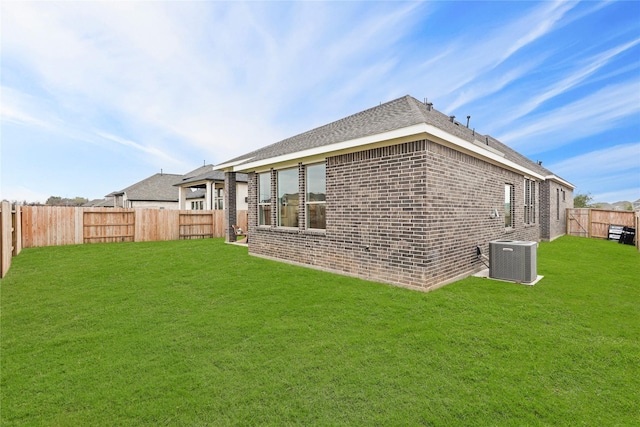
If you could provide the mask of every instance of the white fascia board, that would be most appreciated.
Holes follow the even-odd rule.
[[[546,180],[550,180],[555,181],[572,189],[572,190],[575,189],[575,186],[567,181],[555,175],[549,175],[545,177]]]
[[[490,162],[491,163],[500,165],[519,172],[531,177],[541,180],[545,180],[544,176],[503,157],[502,155],[494,153],[492,150],[488,150],[476,144],[464,140],[438,128],[432,125],[424,124],[427,129],[427,133],[437,137],[441,140],[447,142],[456,148],[456,146],[463,149],[468,152],[471,152],[474,157],[479,157]]]
[[[225,164],[217,166],[216,169],[229,168],[237,172],[249,172],[271,165],[290,162],[310,157],[315,157],[323,155],[328,156],[332,153],[343,151],[387,141],[413,136],[428,138],[433,136],[454,148],[462,149],[475,157],[479,157],[492,163],[500,165],[540,180],[545,180],[544,176],[507,159],[502,156],[475,144],[464,140],[429,124],[420,123],[414,125],[382,133],[300,151],[247,163],[240,162],[233,164]]]
[[[209,182],[215,182],[215,180],[214,180],[202,179],[204,180],[193,181],[186,183],[174,184],[174,186],[179,187],[187,188],[195,186],[204,184],[205,185]]]
[[[213,167],[213,170],[218,170],[235,171],[234,167],[247,161],[252,159],[252,156],[251,158],[239,160],[238,161],[220,164]]]
[[[334,152],[341,151],[389,140],[422,133],[424,132],[423,128],[424,124],[419,124],[391,131],[350,140],[300,151],[243,164],[236,167],[234,167],[234,171],[240,172],[249,171],[261,168],[269,165],[288,162],[303,158],[318,156]]]

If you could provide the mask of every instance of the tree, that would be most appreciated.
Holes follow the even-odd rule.
[[[60,196],[51,196],[46,200],[46,205],[53,206],[80,206],[88,202],[88,199],[81,197],[76,197],[72,199],[59,197]]]
[[[595,207],[590,204],[593,199],[590,194],[591,193],[587,193],[585,194],[578,194],[574,196],[574,208],[588,208]]]
[[[631,202],[625,201],[624,201],[622,205],[622,209],[626,211],[633,211],[633,205]]]

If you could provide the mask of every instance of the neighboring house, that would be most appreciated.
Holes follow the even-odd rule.
[[[175,174],[157,173],[120,191],[112,192],[105,197],[109,198],[113,198],[113,206],[124,208],[144,208],[175,209],[179,209],[178,198],[178,189],[173,185],[183,177]]]
[[[95,199],[88,202],[82,205],[82,207],[114,207],[114,198],[112,197],[106,197],[108,198],[99,199]]]
[[[477,246],[487,255],[490,241],[500,239],[535,241],[553,239],[565,233],[565,209],[573,206],[573,185],[491,137],[482,135],[410,96],[405,96],[225,162],[215,167],[225,171],[226,184],[234,184],[238,172],[248,173],[249,195],[249,254],[422,290],[434,289],[484,268],[477,255]],[[230,241],[235,214],[232,209],[227,209],[225,222]],[[232,206],[235,194],[225,194]]]
[[[224,172],[213,169],[213,165],[205,165],[186,174],[174,184],[179,189],[179,209],[196,210],[224,210]],[[248,195],[247,178],[247,174],[237,174],[236,179],[236,210],[247,210],[247,201]]]

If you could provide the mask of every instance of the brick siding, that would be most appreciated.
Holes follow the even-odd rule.
[[[548,180],[542,183],[540,191],[541,193],[541,204],[548,208],[541,212],[540,218],[541,222],[541,240],[550,241],[563,235],[566,234],[566,212],[568,208],[573,208],[573,193],[571,189],[553,181]]]
[[[422,140],[331,157],[326,162],[327,231],[305,230],[304,201],[300,201],[300,227],[296,229],[276,227],[275,179],[272,179],[272,226],[257,226],[257,173],[249,173],[249,252],[254,255],[278,259],[371,280],[423,290],[432,289],[484,268],[476,256],[476,245],[487,255],[489,241],[501,239],[539,241],[542,220],[536,219],[535,224],[525,225],[523,205],[524,176],[428,140]],[[504,229],[504,184],[514,185],[515,205],[514,228]],[[541,204],[544,192],[542,184],[536,194],[536,217],[542,218]],[[304,166],[300,164],[300,196],[304,197]],[[490,214],[495,209],[500,213],[500,218],[491,218]]]

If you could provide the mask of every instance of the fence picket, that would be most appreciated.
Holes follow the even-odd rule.
[[[224,211],[206,211],[154,209],[88,208],[39,206],[21,206],[21,248],[75,244],[123,241],[147,241],[174,240],[189,238],[225,237]],[[247,211],[238,211],[237,223],[246,230],[247,224]]]
[[[618,211],[583,208],[571,208],[567,210],[567,234],[574,236],[607,239],[610,225],[615,225],[631,227],[636,227],[636,218],[638,214],[631,211]]]

